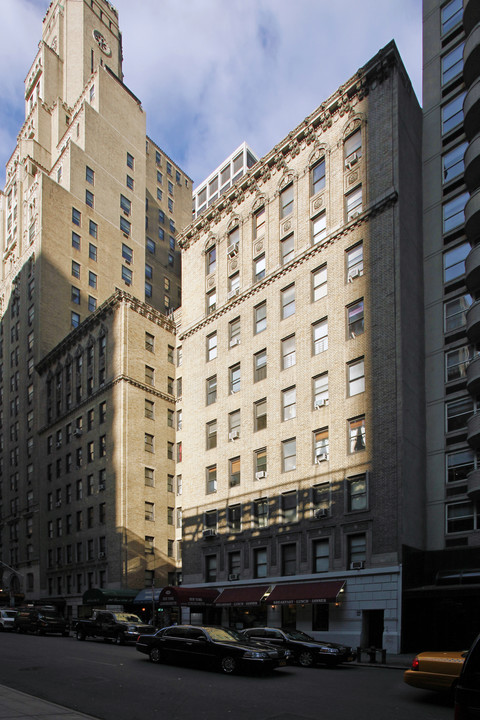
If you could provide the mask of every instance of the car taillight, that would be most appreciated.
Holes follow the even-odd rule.
[[[412,670],[418,670],[419,668],[419,661],[417,657],[416,656],[412,663]]]

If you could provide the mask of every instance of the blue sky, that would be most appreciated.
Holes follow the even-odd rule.
[[[396,42],[418,97],[421,102],[421,0],[266,0],[112,0],[118,10],[123,39],[124,81],[141,101],[147,114],[147,132],[198,184],[244,140],[261,157],[393,38]],[[50,0],[0,0],[2,19],[0,30],[0,170],[3,187],[4,166],[15,146],[16,136],[24,120],[23,83],[41,38],[42,21]]]

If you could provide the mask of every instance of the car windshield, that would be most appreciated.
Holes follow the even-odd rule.
[[[285,634],[288,639],[302,641],[306,641],[310,642],[314,639],[310,637],[310,636],[303,632],[298,630],[293,630],[289,631],[285,631]]]
[[[142,622],[138,616],[133,614],[127,613],[115,613],[115,619],[119,622],[136,623],[140,623]]]
[[[212,640],[219,641],[236,642],[240,642],[241,640],[240,636],[236,632],[236,631],[225,628],[209,627],[204,628]]]

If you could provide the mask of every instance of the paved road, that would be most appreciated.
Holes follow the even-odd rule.
[[[448,699],[410,688],[403,683],[401,670],[376,667],[348,666],[330,670],[322,668],[306,669],[295,667],[282,668],[270,676],[259,678],[247,676],[225,676],[210,671],[164,665],[154,666],[132,647],[119,647],[99,641],[79,642],[72,638],[26,636],[3,634],[0,640],[0,683],[105,720],[148,720],[158,718],[176,720],[319,720],[452,720],[453,710]]]

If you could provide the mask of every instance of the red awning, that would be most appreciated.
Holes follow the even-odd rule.
[[[270,586],[264,585],[262,586],[236,587],[229,587],[223,590],[214,602],[216,606],[227,607],[255,606],[259,604]]]
[[[203,587],[197,588],[191,588],[180,586],[168,586],[162,589],[158,602],[159,606],[176,605],[192,606],[199,605],[211,605],[220,592],[215,588],[207,588]]]
[[[296,583],[280,585],[276,585],[266,601],[270,604],[296,604],[319,603],[332,603],[336,602],[340,592],[344,587],[345,583],[344,579],[339,581],[324,581],[305,583]]]

